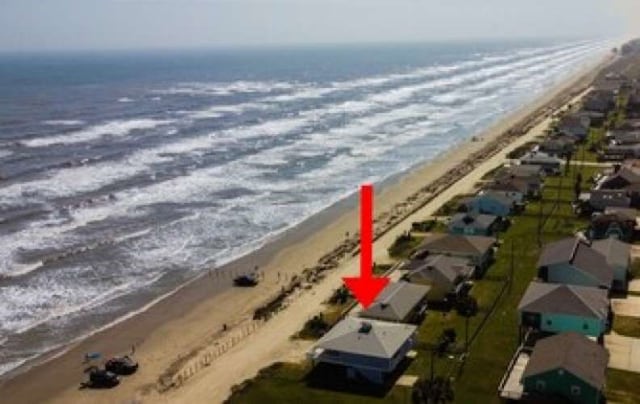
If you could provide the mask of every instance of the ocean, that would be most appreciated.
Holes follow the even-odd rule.
[[[0,377],[29,360],[116,321],[209,268],[215,268],[259,247],[277,235],[355,192],[364,180],[376,183],[437,157],[536,97],[608,51],[613,44],[607,40],[557,41],[465,42],[196,51],[21,54],[0,54],[0,328]]]

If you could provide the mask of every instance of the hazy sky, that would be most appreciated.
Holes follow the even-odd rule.
[[[25,50],[217,47],[221,46],[356,42],[389,42],[479,38],[566,37],[609,36],[623,34],[633,27],[640,27],[640,0],[0,0],[0,50],[8,51]]]

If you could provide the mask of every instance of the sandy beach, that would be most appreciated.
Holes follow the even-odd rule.
[[[283,310],[266,322],[252,320],[255,309],[278,293],[294,276],[313,266],[347,236],[357,233],[358,215],[354,196],[303,223],[261,249],[217,270],[206,273],[137,315],[71,346],[48,361],[32,368],[0,384],[0,394],[10,402],[99,403],[165,402],[180,403],[221,402],[228,396],[233,386],[254,375],[262,368],[276,361],[302,359],[311,342],[290,339],[307,319],[318,313],[322,304],[341,283],[341,277],[358,272],[358,256],[349,254],[318,283],[296,290]],[[568,81],[546,92],[544,96],[501,120],[490,128],[432,161],[392,180],[378,190],[375,202],[376,216],[392,209],[444,175],[451,175],[465,159],[491,145],[494,150],[489,157],[409,215],[401,215],[390,229],[375,241],[374,260],[380,263],[388,262],[387,249],[398,235],[410,228],[411,222],[427,218],[445,202],[457,194],[469,192],[485,174],[504,162],[510,151],[542,134],[550,122],[549,113],[581,98],[598,70],[611,60],[609,56],[604,62],[588,67]],[[116,389],[101,391],[80,390],[79,386],[84,377],[82,360],[86,352],[98,351],[107,356],[129,352],[133,346],[142,370],[128,378]],[[257,287],[246,289],[230,288],[233,276],[259,266],[264,279]],[[523,127],[523,121],[536,123],[525,124],[526,130],[504,135],[515,127]]]

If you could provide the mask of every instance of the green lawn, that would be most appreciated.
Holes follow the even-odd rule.
[[[562,177],[547,178],[542,200],[529,203],[523,213],[513,218],[511,227],[499,236],[501,246],[492,265],[483,279],[476,281],[471,293],[479,302],[480,312],[470,320],[470,334],[479,329],[477,336],[471,343],[469,355],[463,367],[457,358],[437,357],[434,366],[436,375],[454,378],[455,401],[463,403],[498,403],[497,387],[511,358],[519,344],[516,309],[520,299],[529,283],[536,274],[535,265],[540,252],[539,244],[570,236],[577,230],[587,227],[587,220],[575,217],[571,207],[573,196],[573,180],[577,170],[582,170],[582,175],[585,179],[594,174],[596,169],[592,167],[574,167]],[[392,387],[384,397],[371,397],[310,387],[304,380],[310,370],[307,364],[286,364],[255,380],[250,387],[232,397],[232,403],[274,402],[289,403],[299,402],[312,403],[328,402],[341,403],[388,402],[401,403],[410,402],[410,389],[403,387]],[[458,337],[457,344],[461,350],[465,337],[465,320],[453,311],[445,314],[431,310],[419,329],[416,359],[409,365],[404,374],[428,377],[430,370],[430,350],[444,329],[455,328]],[[626,383],[640,386],[640,376],[618,376],[615,372],[611,384],[612,394],[619,394],[617,390],[628,390]],[[512,272],[514,277],[509,288],[507,282]],[[542,230],[538,232],[540,222],[544,223]],[[482,329],[477,327],[487,318]]]
[[[613,321],[613,330],[618,334],[636,338],[640,338],[640,319],[632,317],[623,316],[615,315]]]
[[[579,145],[574,153],[573,160],[580,160],[590,162],[594,162],[598,161],[598,157],[597,152],[592,150],[600,150],[604,145],[606,130],[603,128],[595,128],[591,127],[587,140],[583,143]]]
[[[640,374],[612,369],[608,369],[607,373],[606,390],[606,396],[609,402],[614,402],[620,404],[635,404],[640,402]]]

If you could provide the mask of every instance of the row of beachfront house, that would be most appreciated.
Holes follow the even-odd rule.
[[[579,113],[565,117],[559,122],[551,139],[555,144],[544,142],[520,158],[516,165],[501,168],[477,194],[461,201],[456,213],[448,220],[446,232],[426,234],[421,244],[401,267],[402,279],[388,285],[369,308],[346,316],[317,341],[307,355],[316,366],[336,366],[343,371],[346,378],[380,384],[388,381],[411,353],[417,339],[417,327],[428,309],[449,310],[457,300],[469,293],[475,278],[483,276],[491,264],[497,245],[497,235],[508,226],[510,216],[522,210],[527,201],[541,197],[546,176],[560,174],[567,150],[587,138],[590,125],[601,124],[615,105],[604,91],[590,94]],[[552,335],[539,341],[531,351],[518,351],[517,362],[523,371],[514,378],[508,378],[505,392],[514,387],[520,398],[540,394],[556,393],[578,402],[596,402],[600,400],[607,360],[606,351],[596,342],[610,325],[609,294],[611,290],[625,290],[627,281],[628,261],[628,246],[620,240],[601,237],[611,235],[611,228],[601,234],[599,224],[594,221],[591,234],[593,240],[571,239],[547,245],[538,264],[538,279],[531,283],[519,306],[521,334],[531,335],[532,330],[541,335]],[[635,216],[632,211],[615,211],[628,217]]]
[[[631,259],[630,243],[636,238],[638,197],[636,189],[640,191],[640,166],[635,162],[629,161],[597,176],[592,190],[581,194],[575,204],[575,213],[590,216],[590,226],[584,233],[544,245],[537,264],[537,276],[529,285],[518,305],[518,321],[522,343],[516,352],[500,385],[500,394],[504,399],[543,402],[554,400],[579,403],[604,403],[604,393],[609,354],[603,344],[603,335],[609,331],[612,318],[610,299],[611,293],[626,293]],[[609,101],[602,103],[602,113],[610,110],[611,102],[602,91],[595,96]]]

